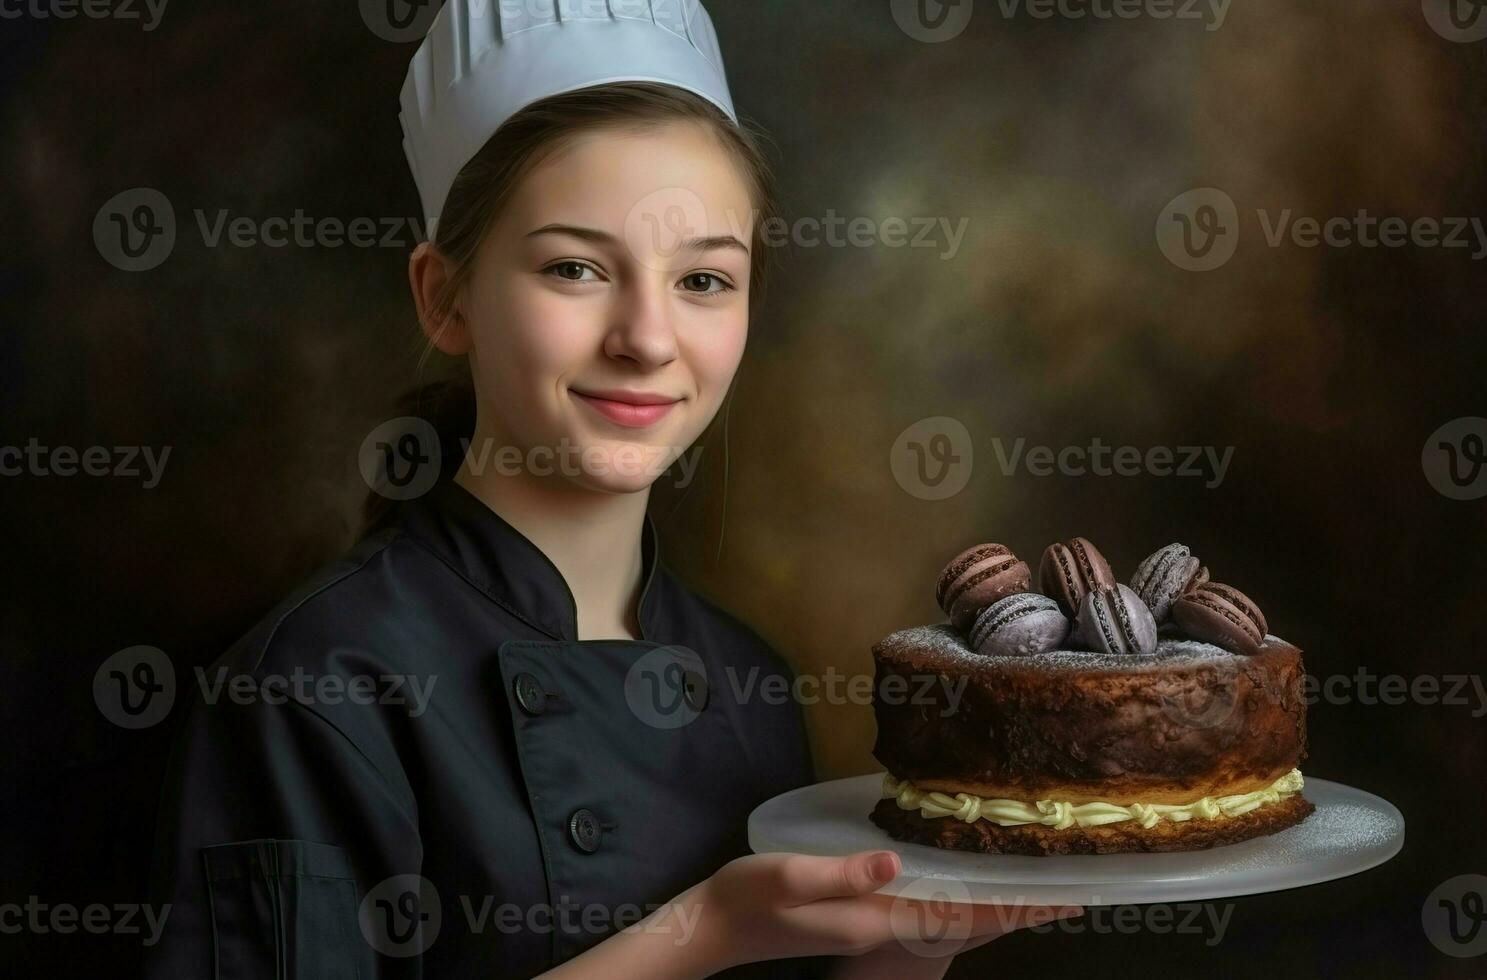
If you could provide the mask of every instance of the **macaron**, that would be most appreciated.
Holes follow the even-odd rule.
[[[1059,649],[1070,633],[1070,622],[1053,600],[1035,593],[1021,593],[1004,597],[981,611],[969,635],[970,647],[985,655],[1024,656]]]
[[[1106,559],[1092,543],[1083,537],[1075,537],[1066,542],[1052,544],[1044,551],[1039,570],[1040,591],[1055,600],[1067,616],[1076,617],[1087,593],[1097,589],[1114,587],[1117,582]]]
[[[1174,543],[1159,549],[1140,563],[1129,585],[1149,607],[1156,622],[1160,625],[1168,620],[1172,604],[1175,599],[1207,579],[1207,570],[1185,545]]]
[[[1157,647],[1158,627],[1147,605],[1127,586],[1118,584],[1112,588],[1103,588],[1088,592],[1081,606],[1078,618],[1079,639],[1096,651],[1112,654],[1151,654]]]
[[[1176,599],[1172,605],[1172,618],[1185,634],[1193,639],[1215,644],[1236,653],[1251,654],[1256,652],[1268,633],[1268,625],[1259,607],[1239,590],[1221,583],[1206,582]]]
[[[1003,597],[1028,590],[1030,583],[1030,569],[1011,550],[1000,544],[988,543],[974,546],[963,551],[948,563],[937,581],[936,598],[940,607],[948,616],[956,629],[964,633],[971,627],[980,611]]]

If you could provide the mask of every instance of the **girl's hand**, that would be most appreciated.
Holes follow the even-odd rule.
[[[822,857],[797,854],[759,854],[736,859],[677,900],[698,907],[697,950],[714,969],[769,959],[823,955],[858,956],[836,976],[941,977],[954,953],[980,945],[1013,930],[1082,912],[1079,907],[973,905],[913,900],[872,893],[898,875],[902,864],[892,851],[868,851],[844,857]]]

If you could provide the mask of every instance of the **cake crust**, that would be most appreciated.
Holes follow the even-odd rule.
[[[916,810],[902,810],[892,798],[881,799],[870,815],[873,822],[896,840],[951,849],[1001,854],[1042,855],[1180,851],[1207,849],[1278,832],[1298,823],[1316,809],[1299,793],[1238,816],[1180,822],[1162,821],[1147,829],[1135,820],[1089,827],[1072,827],[1061,830],[1037,824],[1004,827],[983,818],[969,824],[952,817],[925,818]]]
[[[927,789],[1007,799],[1165,803],[1182,804],[1195,799],[1260,788],[1298,765],[1307,753],[1302,651],[1271,635],[1253,655],[1238,655],[1209,644],[1166,637],[1150,655],[1115,655],[1070,651],[1021,657],[974,654],[948,623],[898,631],[873,646],[877,676],[875,757],[897,778]]]

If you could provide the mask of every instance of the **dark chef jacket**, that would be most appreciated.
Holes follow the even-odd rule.
[[[192,696],[168,766],[153,873],[153,901],[172,903],[161,941],[147,954],[147,976],[161,980],[528,977],[567,960],[747,851],[746,820],[755,805],[813,779],[798,705],[759,682],[789,670],[750,627],[683,587],[658,558],[655,526],[644,520],[640,640],[576,640],[575,604],[560,572],[537,547],[462,487],[447,481],[404,505],[395,527],[368,538],[290,597],[187,687]],[[761,975],[820,976],[825,960],[759,963]]]

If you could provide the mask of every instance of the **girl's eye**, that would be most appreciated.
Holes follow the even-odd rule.
[[[597,281],[597,270],[586,263],[569,260],[556,263],[548,267],[544,272],[566,281],[576,282],[587,281]],[[589,279],[584,278],[584,272],[594,273],[595,278]]]
[[[717,275],[710,273],[701,272],[688,275],[682,281],[687,291],[703,294],[731,291],[736,288]],[[708,288],[713,284],[718,288]]]

